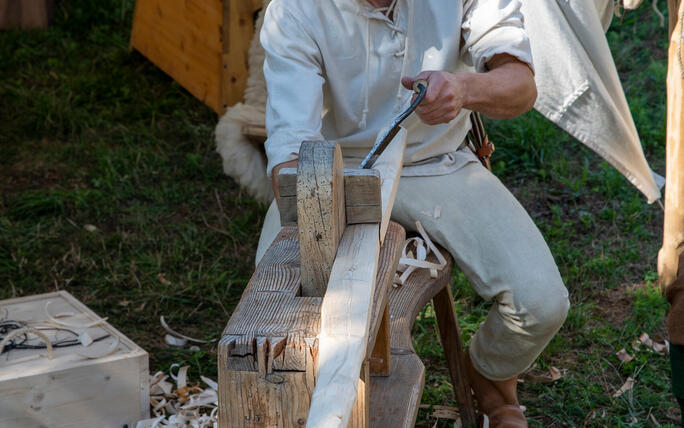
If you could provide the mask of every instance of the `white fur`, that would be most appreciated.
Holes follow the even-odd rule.
[[[265,109],[240,103],[228,109],[219,122],[215,131],[217,146],[217,151],[223,159],[223,171],[231,177],[253,197],[264,203],[269,203],[273,198],[271,182],[266,175],[266,159],[262,149],[251,142],[242,134],[243,126],[257,122],[264,123]]]
[[[255,35],[251,43],[249,51],[249,74],[243,103],[239,103],[229,108],[220,120],[215,131],[217,150],[223,160],[223,171],[231,177],[253,197],[264,203],[269,203],[274,198],[270,179],[266,175],[266,159],[263,148],[257,146],[246,138],[242,133],[243,126],[247,125],[264,127],[265,121],[265,109],[267,93],[263,71],[263,65],[265,54],[259,40],[259,34],[263,20],[263,13],[270,0],[264,0],[264,6],[257,21]]]

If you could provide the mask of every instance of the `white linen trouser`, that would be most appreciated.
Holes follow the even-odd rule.
[[[568,294],[549,249],[541,234],[525,210],[499,180],[479,163],[470,163],[448,175],[421,177],[401,177],[391,218],[410,230],[415,230],[415,221],[419,219],[430,237],[449,251],[478,294],[487,300],[494,299],[494,304],[486,319],[472,339],[469,352],[475,368],[486,378],[496,381],[505,380],[519,374],[532,364],[564,322],[569,308]],[[279,213],[274,202],[267,213],[257,252],[257,264],[280,229]],[[433,219],[434,205],[441,205],[440,219]]]

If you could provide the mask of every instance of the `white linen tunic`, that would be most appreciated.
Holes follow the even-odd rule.
[[[523,19],[519,0],[398,0],[390,19],[366,0],[273,0],[267,9],[260,37],[266,53],[264,71],[269,96],[266,111],[268,175],[275,165],[296,158],[302,140],[327,140],[340,142],[345,158],[364,158],[380,131],[408,106],[413,92],[401,86],[401,76],[414,76],[425,70],[459,71],[468,70],[486,71],[486,62],[498,53],[508,53],[532,66],[529,40],[523,28]],[[409,137],[403,176],[447,174],[476,159],[469,150],[459,150],[470,127],[467,110],[449,123],[433,126],[424,125],[415,114],[404,122]]]
[[[266,114],[268,137],[266,145],[270,168],[297,155],[301,141],[326,139],[340,142],[346,159],[364,156],[381,130],[408,104],[413,92],[400,87],[401,76],[414,76],[423,70],[457,71],[469,63],[478,71],[485,71],[485,63],[496,53],[509,53],[530,64],[531,60],[528,40],[522,28],[519,0],[471,0],[462,5],[458,0],[399,0],[391,21],[367,5],[366,0],[273,0],[266,13],[261,38],[266,54],[265,73],[269,98]],[[419,219],[433,240],[447,249],[479,295],[496,302],[472,339],[469,354],[476,370],[490,380],[507,380],[529,367],[562,325],[569,307],[568,293],[546,243],[530,217],[507,189],[490,171],[480,165],[469,149],[459,149],[469,128],[466,111],[448,124],[427,127],[414,115],[406,121],[409,144],[405,158],[410,163],[398,185],[391,218],[409,230],[415,230],[415,221]],[[257,252],[257,264],[282,227],[277,204],[273,202],[266,216]],[[431,213],[439,203],[442,215],[437,218]]]

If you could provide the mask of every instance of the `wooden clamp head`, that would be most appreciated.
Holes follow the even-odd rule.
[[[378,170],[374,169],[344,168],[344,187],[346,224],[380,223],[382,216],[381,189],[381,178]],[[297,168],[284,168],[279,171],[278,177],[279,197],[278,202],[281,222],[281,226],[292,226],[297,224],[297,203],[296,194]]]
[[[300,148],[297,172],[296,191],[299,244],[300,248],[300,268],[302,283],[302,295],[307,296],[324,296],[339,242],[346,225],[344,203],[344,169],[341,148],[334,142],[304,142]]]
[[[300,249],[302,289],[302,295],[320,297],[324,295],[341,235],[347,224],[378,223],[382,220],[381,187],[380,176],[378,170],[360,169],[344,169],[341,151],[338,144],[330,142],[304,142],[300,149],[298,167],[281,169],[278,176],[279,196],[279,207],[282,226],[298,224]]]

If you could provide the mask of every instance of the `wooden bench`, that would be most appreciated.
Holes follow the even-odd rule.
[[[276,426],[293,427],[305,425],[314,381],[321,298],[300,296],[299,252],[296,227],[285,227],[265,254],[224,331],[219,347],[219,387],[221,427],[253,426],[266,427]],[[391,223],[381,250],[372,313],[368,347],[367,363],[360,377],[357,400],[349,425],[356,427],[412,427],[415,423],[424,385],[425,368],[412,347],[411,331],[417,315],[429,301],[433,301],[441,337],[464,426],[475,426],[475,411],[463,365],[463,350],[449,283],[452,261],[432,280],[427,270],[416,271],[402,287],[391,287],[405,234],[404,229],[396,223]],[[308,385],[303,395],[297,386]]]

